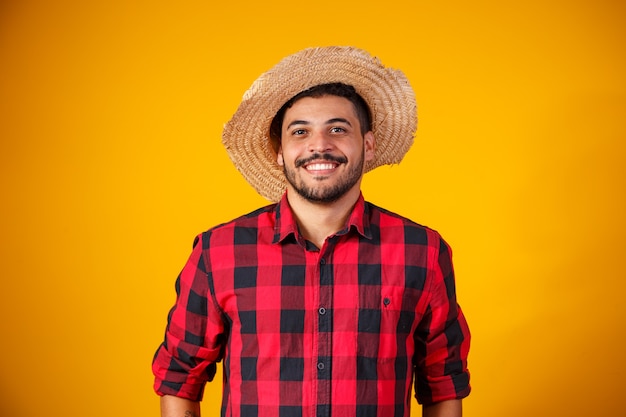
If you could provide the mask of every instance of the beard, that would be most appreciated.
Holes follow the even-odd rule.
[[[336,162],[340,164],[348,162],[345,157],[338,157],[328,154],[315,154],[307,158],[296,160],[294,169],[287,168],[287,164],[283,164],[283,172],[288,182],[299,195],[310,202],[322,204],[327,203],[331,203],[337,201],[358,183],[363,173],[364,159],[364,150],[360,159],[350,170],[343,175],[335,185],[331,186],[309,186],[298,180],[296,173],[296,169],[313,160],[324,160]],[[322,181],[326,177],[320,176],[313,179]]]

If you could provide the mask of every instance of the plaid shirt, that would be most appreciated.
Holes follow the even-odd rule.
[[[195,241],[193,252],[176,282],[177,302],[170,312],[164,342],[156,352],[153,364],[156,392],[197,400],[202,398],[205,382],[213,379],[217,361],[224,360],[222,417],[278,416],[285,417],[360,416],[409,416],[413,379],[418,402],[425,404],[464,397],[470,392],[467,364],[470,336],[463,314],[457,304],[450,249],[437,232],[365,202],[361,195],[343,230],[327,239],[321,250],[302,238],[285,197],[281,201],[201,234]]]

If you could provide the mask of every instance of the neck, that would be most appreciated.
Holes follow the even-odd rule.
[[[308,201],[300,196],[295,190],[289,189],[287,193],[287,197],[291,208],[301,233],[303,237],[313,243],[321,249],[326,239],[343,228],[350,214],[360,195],[360,189],[356,186],[355,189],[348,192],[338,200],[331,203],[320,203]]]

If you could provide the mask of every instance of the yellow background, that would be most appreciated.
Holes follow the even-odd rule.
[[[365,176],[364,193],[369,200],[439,230],[454,248],[459,296],[474,334],[470,359],[473,393],[464,403],[466,416],[626,416],[622,395],[626,378],[625,348],[625,165],[626,115],[625,2],[604,0],[514,1],[320,1],[307,3],[282,1],[6,1],[0,2],[0,168],[1,176],[0,415],[5,416],[158,416],[158,400],[152,391],[151,358],[162,337],[167,312],[174,299],[173,283],[198,232],[265,204],[233,168],[220,144],[221,129],[254,79],[284,56],[308,46],[337,44],[362,47],[407,74],[416,90],[420,119],[416,143],[401,165],[381,168]],[[204,415],[218,415],[220,383],[209,386],[203,406]]]

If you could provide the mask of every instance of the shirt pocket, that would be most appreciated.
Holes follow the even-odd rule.
[[[355,335],[358,356],[364,360],[373,360],[379,363],[394,360],[402,352],[406,352],[407,343],[411,343],[410,339],[413,330],[414,314],[414,309],[408,308],[410,303],[405,300],[405,292],[403,287],[383,287],[371,288],[364,293],[360,294],[357,312],[358,331]]]

